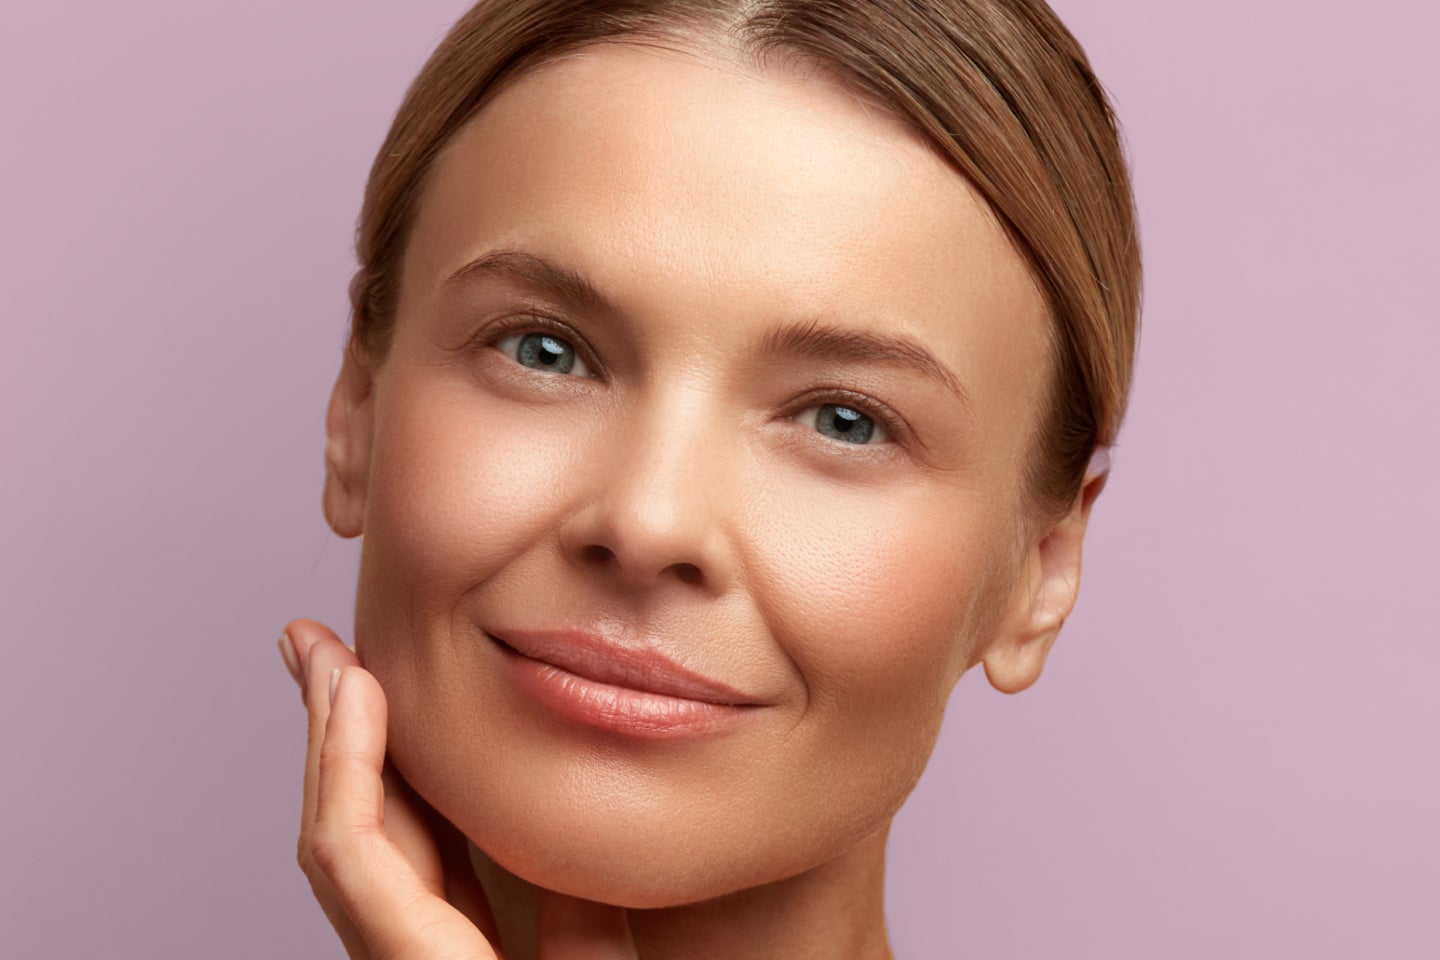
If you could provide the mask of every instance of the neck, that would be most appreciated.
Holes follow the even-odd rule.
[[[699,903],[660,909],[630,910],[627,915],[640,960],[718,960],[774,956],[799,959],[838,958],[842,960],[891,960],[883,912],[884,858],[888,825],[836,858],[800,875]],[[471,858],[494,913],[507,960],[535,960],[535,917],[539,889],[508,872],[471,845]]]

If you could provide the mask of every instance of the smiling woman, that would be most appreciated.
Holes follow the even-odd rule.
[[[927,762],[955,681],[978,663],[1002,691],[1032,684],[1077,594],[1084,526],[1105,476],[1085,466],[1113,438],[1123,410],[1135,335],[1139,272],[1127,179],[1108,109],[1079,49],[1044,4],[1022,0],[734,3],[488,1],[464,16],[417,79],[376,162],[361,221],[353,335],[329,409],[325,513],[339,535],[364,536],[355,628],[357,660],[317,623],[296,621],[281,646],[307,690],[312,740],[300,859],[352,955],[488,955],[561,957],[888,956],[882,885],[886,830]]]

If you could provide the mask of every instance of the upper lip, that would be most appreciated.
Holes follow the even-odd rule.
[[[597,634],[571,630],[512,630],[486,633],[521,656],[547,663],[590,680],[645,692],[723,705],[755,705],[757,700],[729,685],[685,667],[648,645],[642,647],[619,644]]]

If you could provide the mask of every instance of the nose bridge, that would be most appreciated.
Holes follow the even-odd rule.
[[[732,561],[727,544],[723,511],[730,500],[725,491],[734,424],[728,432],[715,395],[701,385],[674,382],[654,387],[636,402],[602,443],[607,448],[596,457],[604,462],[594,499],[567,536],[571,551],[586,562],[613,568],[613,573],[631,584],[646,585],[668,577],[722,591],[732,579]]]

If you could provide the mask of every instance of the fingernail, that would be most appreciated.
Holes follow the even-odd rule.
[[[340,677],[341,669],[337,667],[332,670],[329,688],[329,704],[333,707]]]
[[[290,674],[297,684],[303,686],[303,675],[295,646],[288,632],[283,632],[279,638],[278,645],[280,653]]]

